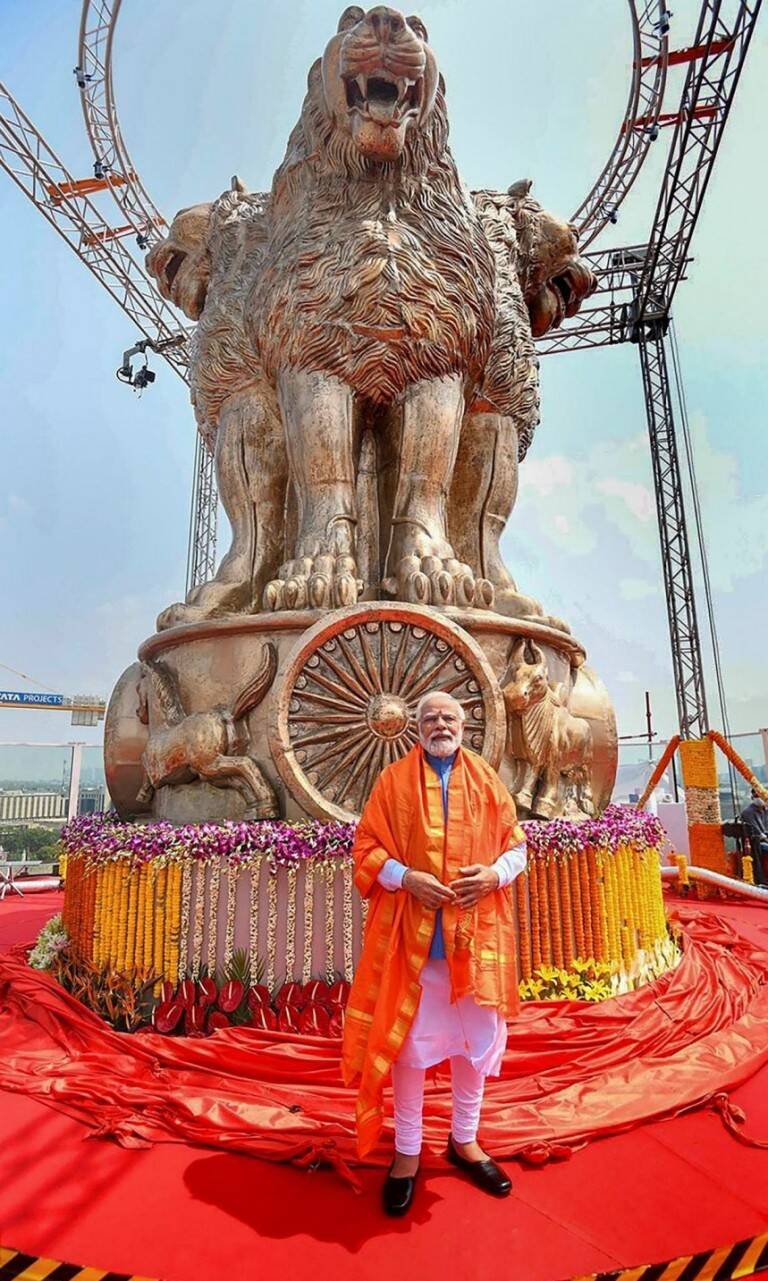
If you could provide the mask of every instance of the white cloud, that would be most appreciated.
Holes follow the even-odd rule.
[[[619,580],[618,587],[620,596],[626,601],[639,600],[656,595],[660,592],[660,585],[643,578],[627,577]]]
[[[531,458],[525,462],[523,475],[525,486],[542,497],[549,497],[558,489],[574,484],[574,465],[562,455],[551,455],[544,458]]]
[[[738,458],[731,453],[719,450],[711,441],[708,420],[702,412],[695,412],[689,418],[702,515],[702,521],[712,583],[715,591],[732,592],[740,581],[764,570],[768,559],[768,494],[761,492],[749,494],[745,489]],[[688,505],[691,542],[696,544],[690,499]]]
[[[639,483],[622,480],[616,477],[608,477],[596,483],[596,491],[610,497],[616,497],[624,504],[629,512],[639,521],[644,523],[649,521],[654,515],[655,505],[653,495],[647,487]]]

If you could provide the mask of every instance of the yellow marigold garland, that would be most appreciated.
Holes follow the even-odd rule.
[[[716,764],[713,741],[709,738],[680,741],[679,751],[684,785],[686,789],[691,788],[717,790],[718,784]]]
[[[546,861],[547,881],[547,888],[549,907],[548,917],[550,925],[553,963],[557,968],[562,968],[563,956],[562,920],[559,897],[556,858],[551,854]]]
[[[518,940],[520,963],[520,973],[523,978],[528,978],[532,972],[531,931],[529,920],[528,893],[529,872],[525,871],[518,876],[514,882],[517,908]]]
[[[563,963],[566,969],[570,968],[573,962],[575,953],[573,923],[573,908],[569,881],[570,857],[565,857],[558,860],[559,891],[561,907],[561,921],[563,944]]]
[[[286,978],[294,977],[296,951],[301,951],[300,971],[303,982],[313,977],[314,909],[323,911],[324,974],[332,981],[338,959],[347,978],[353,970],[352,931],[358,911],[364,918],[363,903],[353,894],[351,866],[347,860],[333,859],[275,868],[265,853],[244,868],[217,858],[196,862],[172,850],[144,863],[134,862],[134,855],[118,850],[102,862],[70,852],[65,913],[73,951],[122,972],[133,969],[176,980],[187,970],[187,952],[194,973],[204,957],[212,970],[219,961],[216,930],[219,919],[225,959],[232,954],[238,877],[251,900],[250,952],[255,973],[262,958],[267,961],[266,980],[273,985],[285,962]],[[642,844],[629,833],[628,843],[581,845],[566,832],[555,837],[562,845],[549,850],[543,845],[529,858],[529,870],[518,878],[513,891],[516,908],[521,980],[541,981],[541,968],[569,972],[582,962],[611,964],[616,982],[631,985],[639,972],[661,964],[662,949],[669,948],[656,849]],[[277,957],[277,902],[280,877],[285,887],[287,917],[283,956]],[[257,953],[259,904],[265,907],[262,942],[267,956]],[[218,893],[221,872],[226,876],[226,892]],[[338,911],[343,917],[337,957]],[[710,841],[714,824],[703,824]],[[301,929],[297,922],[302,898]]]
[[[578,855],[570,852],[567,857],[567,867],[570,884],[573,926],[574,930],[576,956],[584,958],[587,954],[585,939],[585,931],[584,910],[582,902]]]
[[[708,736],[720,749],[749,785],[751,789],[756,790],[763,800],[768,801],[768,789],[756,778],[743,759],[718,731],[710,730]]]
[[[540,925],[540,900],[538,892],[537,859],[531,859],[528,865],[529,902],[530,908],[531,959],[532,969],[537,970],[542,964],[541,932]]]

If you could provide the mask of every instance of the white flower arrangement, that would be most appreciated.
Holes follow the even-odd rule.
[[[29,965],[33,968],[40,970],[47,970],[51,968],[56,957],[67,947],[69,940],[60,913],[50,919],[42,929],[32,950],[29,955]]]

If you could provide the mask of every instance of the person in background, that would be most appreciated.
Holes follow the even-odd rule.
[[[753,787],[751,802],[742,811],[740,816],[749,836],[754,868],[755,884],[766,886],[766,872],[768,868],[768,806],[760,791]]]
[[[419,744],[381,773],[362,814],[353,851],[356,887],[370,901],[363,946],[346,1011],[342,1063],[345,1084],[360,1076],[356,1113],[359,1153],[363,1157],[377,1144],[382,1128],[382,1096],[385,1079],[391,1070],[394,1101],[395,1155],[383,1187],[383,1209],[390,1215],[405,1215],[412,1202],[422,1142],[422,1117],[425,1069],[448,1059],[451,1065],[452,1125],[445,1157],[481,1189],[500,1198],[511,1192],[511,1181],[476,1140],[486,1075],[498,1075],[507,1040],[506,1020],[518,1011],[518,991],[512,882],[526,866],[525,840],[510,794],[486,760],[461,746],[465,716],[463,706],[448,694],[431,692],[422,698],[416,710]]]

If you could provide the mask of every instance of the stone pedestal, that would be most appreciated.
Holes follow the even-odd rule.
[[[139,660],[120,679],[108,707],[105,737],[107,782],[115,804],[122,817],[166,819],[174,823],[238,820],[248,817],[351,819],[358,814],[379,772],[416,742],[414,714],[420,696],[440,688],[458,697],[466,712],[465,746],[486,756],[519,800],[522,811],[550,818],[559,813],[601,812],[610,797],[618,758],[613,711],[604,687],[584,664],[584,649],[571,634],[533,619],[511,619],[486,611],[373,602],[335,611],[292,611],[228,617],[169,629],[153,636],[140,647]]]

